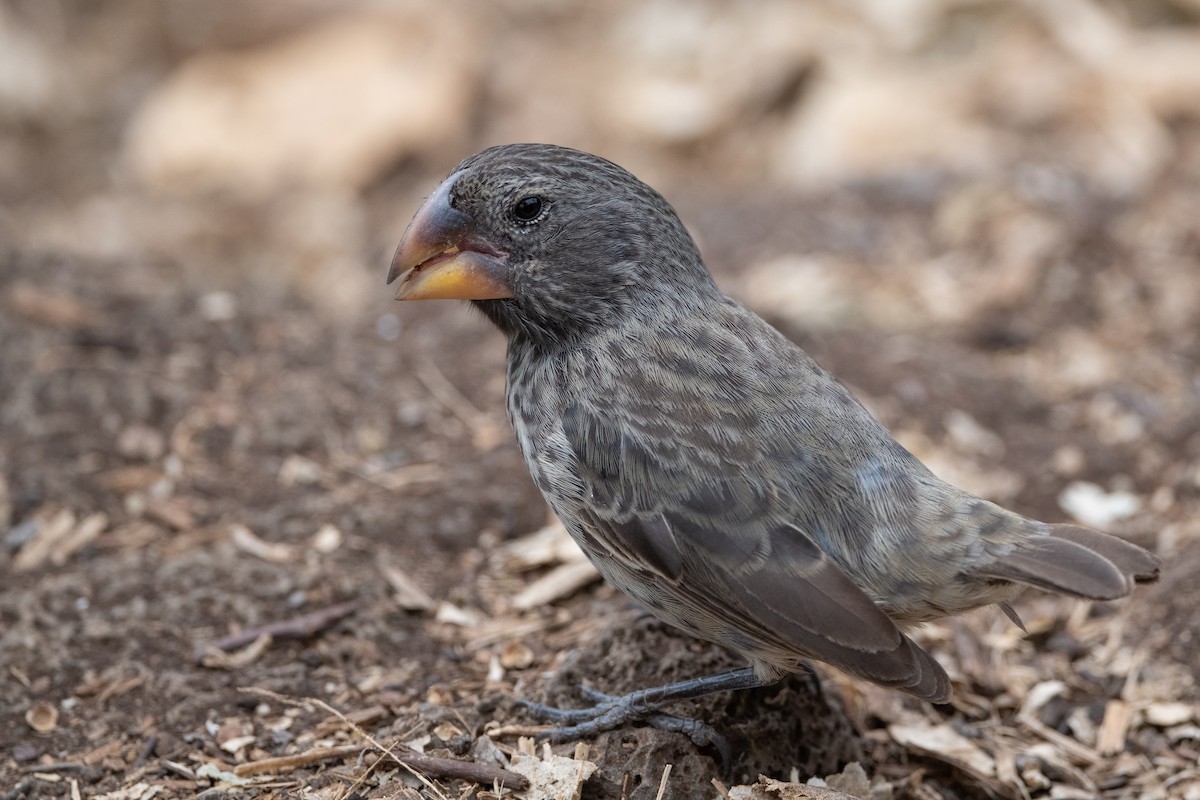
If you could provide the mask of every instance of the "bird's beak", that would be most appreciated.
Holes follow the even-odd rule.
[[[395,295],[396,300],[448,299],[480,300],[512,297],[511,274],[505,254],[490,246],[476,234],[474,221],[471,216],[452,207],[450,201],[451,178],[441,184],[415,214],[399,244],[388,275],[388,283],[401,279]]]

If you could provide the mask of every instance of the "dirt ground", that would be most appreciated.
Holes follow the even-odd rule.
[[[440,80],[427,128],[408,110],[384,126],[405,133],[390,139],[355,117],[283,126],[289,105],[271,93],[294,74],[315,86],[324,60],[368,71],[370,42],[379,9],[357,4],[87,3],[62,1],[0,4],[0,375],[0,797],[491,798],[503,782],[521,797],[586,797],[1200,798],[1200,230],[1200,8],[1193,3],[1063,4],[1067,16],[999,3],[928,2],[912,18],[810,8],[804,43],[774,33],[797,12],[790,3],[764,4],[756,15],[715,4],[607,3],[574,12],[540,2],[502,10],[451,4],[405,4],[395,35],[412,43],[384,82]],[[821,669],[771,688],[680,705],[730,740],[732,764],[682,735],[638,726],[546,752],[519,739],[537,730],[514,699],[577,705],[581,682],[614,693],[741,665],[736,656],[669,631],[597,580],[549,518],[503,418],[503,342],[481,317],[454,303],[395,305],[384,282],[389,254],[421,197],[465,154],[503,140],[554,140],[599,151],[636,169],[676,203],[725,289],[769,318],[856,391],[902,442],[944,477],[1031,516],[1096,524],[1161,554],[1163,579],[1119,603],[1087,604],[1030,593],[1017,604],[1027,635],[993,609],[930,625],[919,635],[955,679],[955,702],[938,708]],[[215,111],[206,84],[279,111],[256,129]],[[382,755],[381,745],[424,756],[404,768]],[[760,60],[734,57],[748,37]]]

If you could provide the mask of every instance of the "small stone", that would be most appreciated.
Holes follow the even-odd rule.
[[[325,524],[317,531],[312,540],[312,546],[315,551],[321,554],[328,554],[334,552],[342,545],[344,537],[339,529],[331,524]]]
[[[1083,524],[1102,529],[1109,527],[1113,523],[1136,514],[1142,507],[1141,498],[1130,492],[1119,490],[1108,492],[1098,485],[1084,481],[1078,481],[1069,485],[1059,496],[1059,505],[1064,511]]]
[[[232,293],[224,291],[213,291],[205,294],[200,297],[198,304],[199,313],[206,320],[210,322],[230,321],[237,315],[237,303],[236,298]]]
[[[165,450],[165,440],[162,433],[156,429],[142,424],[135,423],[124,428],[117,437],[117,450],[123,456],[130,459],[144,461],[154,461],[162,457]]]
[[[36,760],[41,754],[42,750],[32,743],[23,742],[16,745],[12,748],[11,754],[14,760],[19,763],[27,763]]]

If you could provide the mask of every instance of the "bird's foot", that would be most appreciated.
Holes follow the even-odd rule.
[[[697,719],[663,713],[657,708],[664,703],[649,702],[644,696],[646,692],[635,692],[621,696],[609,695],[586,686],[580,686],[579,690],[584,697],[594,703],[593,707],[581,709],[564,709],[528,701],[519,701],[519,705],[540,720],[557,724],[559,726],[539,733],[536,739],[556,743],[594,736],[641,721],[659,730],[683,734],[699,747],[711,746],[718,752],[723,766],[728,766],[731,759],[731,749],[724,737],[709,725]]]
[[[540,734],[538,738],[556,743],[606,732],[639,720],[661,730],[685,734],[699,746],[712,746],[718,751],[724,766],[729,766],[731,753],[728,743],[715,729],[699,720],[662,713],[659,709],[668,703],[700,697],[713,692],[754,688],[773,682],[759,677],[750,666],[742,669],[640,690],[621,696],[609,695],[583,686],[580,691],[595,704],[587,709],[565,709],[524,701],[520,704],[537,718],[560,725]]]

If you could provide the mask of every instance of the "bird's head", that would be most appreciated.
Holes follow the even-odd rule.
[[[469,299],[510,336],[525,337],[544,346],[559,345],[663,304],[685,302],[715,288],[692,239],[669,204],[657,192],[614,163],[586,153],[552,145],[520,144],[494,147],[466,159],[429,196],[409,225],[394,256],[388,282],[399,280],[396,299]]]

